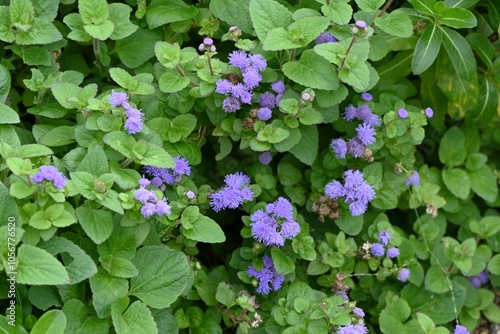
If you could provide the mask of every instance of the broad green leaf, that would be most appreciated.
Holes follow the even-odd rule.
[[[301,132],[301,137],[299,142],[288,151],[303,163],[307,165],[312,165],[315,160],[318,153],[319,140],[317,126],[313,125],[301,125],[299,128]]]
[[[434,16],[434,6],[436,2],[436,0],[408,0],[413,6],[416,10],[422,13],[427,15]]]
[[[129,89],[129,86],[132,79],[132,75],[130,74],[125,70],[121,68],[111,68],[110,70],[109,68],[109,73],[112,79],[120,86],[125,89]]]
[[[31,24],[34,18],[34,8],[32,2],[28,0],[11,0],[9,6],[10,14],[10,18],[11,24],[20,30],[25,31],[29,30]]]
[[[465,38],[455,31],[444,27],[438,27],[442,32],[442,40],[443,46],[453,63],[457,73],[460,77],[471,78],[476,72],[476,65],[475,58],[471,49]]]
[[[95,244],[100,244],[110,237],[112,232],[113,228],[112,216],[110,211],[106,210],[92,210],[84,206],[81,206],[76,209],[76,214],[78,218],[80,224],[86,233],[92,240]]]
[[[175,142],[179,140],[171,140],[174,138],[170,138],[170,133],[173,132],[180,134],[181,139],[187,138],[196,127],[197,120],[195,116],[191,114],[184,114],[175,117],[171,122],[171,131],[169,131],[169,136],[170,142]]]
[[[145,153],[143,158],[139,160],[141,164],[145,165],[149,165],[162,168],[171,168],[175,167],[175,163],[169,153],[168,153],[161,147],[145,141],[147,149]]]
[[[446,186],[450,191],[453,194],[459,198],[463,199],[467,199],[469,195],[471,187],[471,183],[470,179],[468,175],[464,170],[457,168],[450,169],[452,170],[444,169],[442,173],[443,180]]]
[[[366,41],[356,41],[351,46],[352,38],[348,38],[335,43],[325,43],[314,46],[314,51],[330,62],[334,64],[339,66],[347,53],[349,53],[346,51],[350,48],[349,54],[344,62],[347,64],[359,62],[362,62],[368,59],[370,48],[370,44]]]
[[[488,264],[488,271],[493,274],[496,275],[500,275],[500,254],[496,254],[496,255],[492,257]]]
[[[130,158],[132,154],[131,151],[135,143],[134,138],[121,131],[115,131],[107,134],[103,137],[103,141],[114,149],[119,152],[125,156]]]
[[[66,270],[60,262],[48,252],[40,248],[28,245],[29,244],[22,244],[18,249],[17,260],[18,258],[18,263],[16,281],[21,284],[40,285],[59,285],[68,284],[70,279]]]
[[[451,288],[451,282],[445,272],[445,269],[438,265],[432,265],[427,271],[425,279],[425,288],[429,291],[435,293],[443,293],[449,291]]]
[[[326,5],[322,6],[321,10],[324,15],[330,19],[334,23],[340,25],[348,24],[351,19],[353,10],[351,6],[347,3],[343,2],[335,2],[330,5]]]
[[[228,283],[224,282],[220,282],[217,287],[216,297],[217,301],[224,305],[228,307],[230,307],[235,304],[236,292]]]
[[[19,31],[15,36],[15,40],[18,45],[47,44],[49,44],[61,40],[62,36],[58,29],[51,23],[38,18],[35,18],[32,23],[30,28],[27,32]]]
[[[79,103],[69,99],[77,98],[82,90],[83,89],[74,84],[65,82],[56,82],[51,85],[51,90],[54,96],[59,103],[64,107],[68,109],[75,109],[79,108]]]
[[[412,21],[408,15],[402,11],[397,10],[381,17],[377,17],[375,20],[375,24],[381,29],[385,32],[393,36],[405,38],[412,36],[413,32],[413,26]]]
[[[469,172],[469,176],[471,180],[471,188],[478,196],[482,198],[488,202],[494,202],[498,195],[498,185],[497,178],[495,174],[489,167],[485,165],[478,169],[473,171]]]
[[[171,305],[184,290],[190,275],[190,268],[185,255],[179,251],[170,249],[165,246],[145,246],[137,251],[136,255],[133,262],[139,271],[139,275],[135,277],[131,278],[131,285],[129,294],[135,296],[151,307],[158,308],[165,308]]]
[[[267,35],[272,29],[281,27],[282,28],[288,27],[292,22],[292,13],[287,8],[276,1],[272,0],[251,0],[249,5],[251,21],[252,21],[259,40],[264,43]]]
[[[287,162],[281,162],[278,166],[278,176],[279,180],[282,185],[287,186],[293,185],[300,181],[302,179],[302,175],[301,171],[292,164]]]
[[[456,29],[467,28],[474,28],[477,24],[477,20],[474,14],[466,9],[460,8],[447,8],[440,18],[438,20],[439,22],[448,26]]]
[[[114,30],[114,26],[113,22],[109,20],[106,20],[101,23],[97,25],[98,24],[88,24],[83,26],[84,30],[91,36],[102,41],[106,40],[110,37]]]
[[[278,27],[273,29],[269,31],[263,44],[263,49],[267,51],[275,51],[289,49],[297,48],[301,46],[301,43],[298,41],[292,41],[288,32],[282,27]]]
[[[380,328],[382,332],[386,334],[393,333],[404,333],[403,324],[408,318],[410,314],[411,310],[407,302],[403,299],[399,298],[390,303],[384,308],[380,314]]]
[[[32,0],[30,0],[33,4],[35,17],[51,22],[52,21],[56,18],[58,12],[59,2],[59,1]]]
[[[117,3],[113,3],[108,5],[109,13],[109,20],[113,23],[114,27],[113,33],[108,37],[113,40],[119,40],[129,36],[135,32],[138,28],[138,26],[130,22],[129,17],[132,8],[125,4]]]
[[[162,31],[158,29],[146,29],[140,28],[133,34],[123,39],[118,40],[115,47],[112,52],[116,52],[120,60],[129,68],[135,68],[141,65],[154,56],[154,47],[156,42],[162,40]]]
[[[17,112],[8,106],[2,103],[0,103],[0,124],[16,124],[20,122],[19,116]]]
[[[93,175],[87,172],[81,171],[71,172],[70,174],[71,180],[73,184],[80,193],[86,198],[91,199],[95,199],[95,195],[94,190],[95,183]]]
[[[46,48],[37,46],[32,46],[22,47],[15,45],[9,47],[14,53],[22,58],[25,64],[30,65],[38,65],[49,66],[52,64],[53,58],[50,52]]]
[[[112,255],[105,255],[99,257],[99,261],[104,269],[112,276],[128,278],[132,277],[137,276],[138,272],[137,268],[133,264],[130,260]]]
[[[0,40],[1,40],[8,43],[12,43],[15,39],[15,37],[14,32],[12,28],[12,24],[10,18],[9,7],[7,6],[0,6]]]
[[[466,116],[474,120],[474,124],[478,127],[482,127],[490,123],[493,118],[497,113],[498,102],[499,92],[494,83],[488,78],[481,75],[478,79],[478,95],[477,104],[471,109],[467,112]]]
[[[363,62],[354,62],[350,68],[346,67],[340,69],[338,73],[338,77],[342,82],[351,86],[358,91],[364,91],[368,90],[369,84],[368,78],[370,74],[370,70],[367,64]]]
[[[493,45],[488,39],[485,35],[478,33],[471,33],[466,36],[466,41],[470,44],[472,48],[483,62],[483,63],[487,65],[488,69],[492,69],[493,65],[492,61],[495,57],[495,50]]]
[[[10,73],[7,69],[7,68],[0,64],[0,104],[4,104],[9,94],[11,85],[11,78]]]
[[[88,151],[86,155],[82,160],[80,164],[76,170],[79,171],[84,171],[92,174],[96,176],[99,176],[105,173],[109,172],[108,160],[106,155],[103,149],[100,145],[96,145]]]
[[[115,182],[120,187],[125,190],[131,189],[137,187],[137,182],[142,176],[134,169],[127,169],[121,168],[119,164],[114,161],[110,161],[110,169],[112,173],[118,176]]]
[[[343,209],[341,212],[340,218],[335,220],[335,224],[344,232],[349,235],[353,235],[354,236],[358,234],[361,230],[363,226],[364,220],[363,215],[356,216],[352,216],[348,210]]]
[[[461,130],[455,126],[446,131],[443,137],[439,146],[439,157],[441,162],[451,167],[456,166],[461,164],[465,161],[466,157],[466,152],[463,148],[465,144],[465,136]]]
[[[380,8],[384,3],[386,1],[382,0],[356,0],[356,3],[361,10],[367,12],[373,12]]]
[[[175,43],[171,44],[167,42],[157,42],[154,49],[156,57],[161,64],[167,68],[175,68],[179,64],[181,56],[181,50],[179,44]]]
[[[108,319],[100,319],[95,316],[89,316],[89,309],[81,300],[74,298],[65,302],[62,311],[65,315],[67,320],[66,329],[66,333],[82,333],[107,334],[109,331],[109,326]]]
[[[67,321],[65,314],[59,310],[51,310],[44,313],[36,323],[33,327],[30,333],[33,334],[61,334],[65,333]]]
[[[188,229],[183,229],[182,233],[186,238],[202,242],[211,243],[220,243],[226,240],[224,233],[218,224],[212,219],[203,215],[199,215],[196,220],[192,224],[192,228]]]
[[[414,74],[419,74],[423,72],[429,68],[434,62],[439,52],[441,44],[442,36],[442,32],[437,25],[432,24],[427,27],[422,34],[419,39],[415,47],[415,50],[413,55],[411,68],[412,68]]]
[[[186,3],[181,0],[171,0],[167,1],[161,0],[154,0],[147,6],[146,17],[147,23],[150,29],[153,29],[168,23],[186,20],[190,19],[194,17],[198,14],[198,10],[196,7],[187,5]]]
[[[3,222],[7,222],[10,216],[16,218],[14,219],[19,219],[19,215],[17,203],[9,194],[9,189],[4,186],[4,184],[0,181],[0,207],[3,208],[0,212],[0,218]]]
[[[35,131],[40,130],[40,136],[36,136],[38,143],[50,147],[65,146],[75,141],[75,128],[71,126],[61,126],[53,127],[50,129],[43,128],[43,125],[34,125],[33,133],[35,134]]]
[[[158,331],[157,325],[148,307],[140,301],[136,301],[131,304],[123,314],[121,314],[123,311],[116,304],[112,306],[112,319],[115,330],[117,334],[144,334],[157,333]]]
[[[90,283],[90,287],[93,295],[92,302],[97,315],[102,319],[108,317],[111,312],[111,305],[118,299],[126,296],[128,291],[128,280],[124,278],[114,277],[106,273],[102,268],[98,268],[98,272],[89,279]]]
[[[286,274],[291,273],[295,271],[295,265],[294,260],[286,255],[281,249],[277,247],[273,247],[271,250],[271,255],[273,262],[275,268],[278,274]]]
[[[231,26],[237,26],[244,32],[251,34],[253,33],[253,28],[249,10],[250,0],[212,0],[209,4],[209,8],[211,13],[219,19],[227,23]]]
[[[173,69],[169,69],[163,73],[159,79],[159,86],[161,91],[167,93],[172,93],[177,92],[188,86],[190,82],[189,78],[185,76],[181,76],[179,72]]]
[[[107,2],[106,0],[78,0],[78,9],[81,16],[83,22],[87,25],[99,25],[105,21],[108,18],[109,14]]]
[[[469,8],[474,6],[480,0],[444,0],[445,3],[448,8]]]
[[[300,46],[305,46],[311,42],[317,37],[324,31],[328,28],[330,22],[327,18],[323,17],[318,17],[309,17],[303,18],[294,22],[288,28],[289,35],[291,40],[300,44]]]
[[[283,65],[283,72],[288,78],[298,83],[307,87],[326,90],[333,90],[337,89],[339,85],[335,67],[322,57],[318,55],[312,50],[306,50],[301,56],[300,60],[289,62]]]
[[[85,24],[82,19],[80,14],[74,13],[70,13],[64,17],[63,21],[71,30],[67,36],[70,39],[81,42],[89,42],[93,39],[83,28]]]

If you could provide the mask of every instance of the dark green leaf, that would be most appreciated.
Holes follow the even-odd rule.
[[[419,74],[423,72],[429,68],[434,62],[439,52],[441,44],[442,36],[442,31],[435,25],[429,25],[424,31],[417,42],[412,60],[412,69],[415,74]]]

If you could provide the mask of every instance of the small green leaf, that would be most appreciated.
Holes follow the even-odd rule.
[[[141,65],[154,56],[154,47],[156,42],[162,40],[163,35],[161,29],[152,30],[139,28],[136,32],[129,36],[116,42],[116,46],[114,50],[118,55],[121,62],[129,68],[135,68]]]
[[[393,36],[407,38],[413,35],[413,26],[412,21],[408,15],[404,12],[396,10],[383,17],[377,17],[375,20],[375,24],[381,29],[385,32]]]
[[[84,206],[81,206],[76,209],[76,214],[78,218],[80,224],[86,233],[96,244],[100,244],[110,237],[113,229],[112,216],[110,211],[106,210],[93,210],[88,208]]]
[[[212,219],[203,215],[199,215],[196,220],[192,224],[192,228],[188,229],[183,229],[182,233],[186,238],[202,242],[211,243],[220,243],[226,240],[224,233],[218,224]]]
[[[434,16],[434,6],[436,2],[436,0],[408,0],[413,6],[416,10],[422,13],[427,15]]]
[[[145,304],[140,301],[136,301],[131,304],[123,314],[121,314],[122,310],[116,304],[112,305],[111,312],[114,328],[117,334],[144,334],[157,333],[158,331],[157,325],[151,313],[151,311]],[[128,297],[127,299],[127,306],[128,304]]]
[[[471,188],[478,196],[482,198],[488,202],[494,202],[498,195],[498,185],[497,178],[495,174],[489,167],[485,165],[478,169],[473,171],[469,172],[469,176],[471,180]]]
[[[58,310],[51,310],[44,313],[36,323],[33,327],[30,333],[35,334],[61,334],[65,333],[66,325],[67,320],[65,315],[62,311]]]
[[[108,5],[109,13],[109,20],[113,23],[114,27],[113,33],[111,34],[110,39],[115,40],[119,40],[127,37],[134,33],[138,29],[137,25],[131,23],[129,18],[132,8],[125,4],[117,3],[113,3]]]
[[[373,12],[380,8],[384,3],[386,1],[382,0],[356,0],[356,3],[361,10],[365,12]]]
[[[463,148],[465,144],[465,136],[461,130],[455,126],[447,130],[442,139],[439,148],[439,157],[441,162],[451,167],[456,166],[462,164],[465,160],[466,156],[466,152]]]
[[[0,124],[16,124],[20,122],[19,116],[17,112],[8,106],[2,103],[0,103]]]
[[[49,44],[58,41],[62,39],[62,35],[53,23],[44,21],[43,19],[35,18],[32,23],[30,29],[26,32],[22,31],[18,32],[15,36],[15,40],[18,45],[45,44]]]
[[[112,34],[114,30],[114,24],[110,20],[106,20],[101,23],[97,25],[98,24],[88,24],[83,26],[84,30],[91,36],[102,41],[103,41],[109,38]]]
[[[347,3],[343,2],[335,2],[330,5],[326,5],[322,6],[321,10],[324,15],[332,20],[332,22],[339,25],[343,25],[348,23],[351,19],[353,10],[351,6]]]
[[[118,299],[126,296],[128,291],[128,281],[126,278],[114,277],[106,273],[102,268],[98,268],[98,272],[89,279],[90,283],[90,287],[93,295],[92,302],[96,313],[101,319],[109,316],[111,312],[111,305]]]
[[[198,10],[196,7],[187,5],[186,3],[181,0],[171,0],[167,1],[161,0],[153,0],[147,7],[146,16],[146,20],[150,30],[168,23],[186,20],[188,20],[194,17],[198,14]]]
[[[451,282],[446,274],[444,269],[438,265],[432,265],[427,271],[425,279],[425,286],[428,291],[436,293],[443,293],[449,291],[451,288]]]
[[[159,86],[161,91],[167,93],[172,93],[177,92],[188,86],[190,82],[189,78],[185,76],[181,76],[178,71],[172,69],[164,72],[161,76],[159,80]]]
[[[457,168],[450,169],[452,170],[444,169],[442,173],[443,180],[446,186],[450,191],[453,194],[459,198],[463,199],[467,199],[469,195],[471,187],[471,181],[468,175],[464,170]]]
[[[78,0],[78,9],[81,16],[82,20],[85,24],[89,25],[93,24],[98,25],[102,23],[107,19],[109,14],[108,7],[106,0]]]
[[[438,20],[439,22],[448,26],[456,29],[467,28],[474,28],[477,24],[477,20],[474,14],[466,9],[460,8],[447,8],[442,15]]]
[[[221,20],[227,23],[231,26],[237,26],[244,32],[252,34],[253,32],[253,27],[252,22],[250,16],[250,9],[249,11],[250,0],[211,0],[209,4],[209,8],[211,13],[216,17]]]
[[[175,68],[179,64],[181,55],[180,46],[176,43],[172,44],[165,42],[156,42],[154,50],[155,50],[155,54],[158,60],[161,64],[167,68]]]
[[[271,250],[271,255],[273,262],[275,268],[278,274],[287,274],[295,271],[295,265],[294,260],[286,255],[280,248],[274,247]]]

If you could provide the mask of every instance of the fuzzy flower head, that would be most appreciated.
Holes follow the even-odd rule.
[[[379,237],[378,235],[379,242],[386,246],[387,246],[392,237],[388,231],[387,230],[383,230],[379,232]]]
[[[257,114],[258,119],[263,121],[267,121],[268,120],[272,117],[272,113],[271,109],[265,107],[263,108],[258,109]]]
[[[340,139],[333,139],[330,145],[331,148],[335,154],[336,159],[337,158],[341,158],[341,159],[345,158],[345,156],[347,152],[347,144],[343,139],[339,138]]]
[[[246,69],[250,64],[250,60],[245,52],[240,50],[236,50],[238,51],[233,51],[229,56],[229,64],[237,68],[242,69]]]
[[[425,114],[428,118],[432,118],[434,114],[434,112],[432,108],[428,107],[425,110]]]
[[[268,294],[272,291],[278,291],[281,287],[285,279],[284,275],[278,274],[276,271],[272,258],[266,255],[263,257],[263,261],[264,267],[260,270],[256,270],[253,266],[249,266],[247,270],[247,274],[251,277],[257,278],[258,282],[257,293],[264,294]]]
[[[418,186],[419,184],[420,178],[419,173],[415,170],[413,171],[411,171],[406,181],[406,185],[409,186]]]
[[[466,327],[457,324],[454,330],[454,334],[469,334],[469,332]]]
[[[250,182],[250,178],[246,175],[240,172],[236,173],[225,176],[225,186],[218,191],[210,195],[210,205],[214,211],[218,212],[223,209],[228,208],[234,209],[245,202],[253,200],[254,195],[249,186]]]
[[[391,258],[395,258],[399,256],[400,252],[398,248],[394,247],[393,248],[389,248],[387,251],[387,257],[393,259]]]
[[[143,120],[144,119],[140,118],[131,117],[127,119],[125,123],[124,128],[129,134],[134,134],[138,133],[142,131],[143,121]]]
[[[262,94],[261,94],[259,98],[259,103],[261,107],[266,108],[272,109],[272,108],[276,107],[276,96],[270,92],[266,92]]]
[[[272,90],[277,93],[279,94],[283,94],[285,92],[286,88],[283,82],[284,81],[277,81],[271,84],[271,86]]]
[[[357,136],[361,142],[365,145],[369,145],[375,143],[376,139],[375,138],[376,133],[375,129],[371,126],[365,123],[359,125],[356,129],[357,133]]]
[[[361,98],[365,101],[372,101],[373,97],[371,94],[367,92],[363,92],[361,95]]]
[[[375,197],[375,192],[371,186],[364,180],[363,174],[360,171],[348,170],[344,174],[344,182],[343,186],[339,181],[335,180],[325,186],[325,192],[326,195],[335,200],[341,198],[349,205],[349,210],[354,217],[362,214],[366,211],[368,203],[372,201]]]
[[[354,324],[356,325],[349,324],[351,325],[342,326],[338,328],[337,334],[367,334],[368,332],[368,330],[364,324]]]
[[[353,313],[359,317],[364,317],[365,315],[364,311],[360,308],[357,307],[353,308]]]
[[[171,168],[163,168],[152,166],[144,166],[144,172],[152,178],[151,182],[156,186],[159,187],[164,184],[168,184],[170,185],[175,184],[181,182],[183,175],[189,176],[191,169],[188,161],[183,157],[174,157],[175,167]]]
[[[266,151],[259,154],[259,158],[258,158],[260,163],[264,165],[268,165],[272,160],[272,155],[271,151]]]
[[[224,111],[225,111],[229,113],[233,113],[241,109],[241,105],[240,100],[237,99],[239,98],[232,97],[228,97],[224,99],[222,107]]]
[[[407,110],[403,108],[399,108],[397,113],[398,115],[401,119],[405,119],[408,118],[408,114],[409,115]]]
[[[128,100],[128,96],[126,93],[122,92],[116,92],[113,90],[111,91],[113,92],[109,95],[108,100],[111,105],[115,107],[121,106],[125,102]]]
[[[277,201],[270,203],[266,206],[265,210],[261,209],[253,213],[250,218],[251,222],[250,226],[252,235],[256,241],[263,243],[267,246],[283,246],[286,239],[292,239],[300,232],[300,226],[293,218],[293,208],[289,200],[280,196]]]
[[[149,218],[155,214],[159,216],[171,214],[171,206],[167,202],[166,198],[159,200],[154,191],[146,189],[147,185],[144,178],[139,181],[140,188],[136,190],[134,196],[142,205],[140,211],[144,218]]]
[[[338,42],[338,41],[330,32],[326,31],[325,31],[319,35],[315,40],[316,45],[317,44],[332,43]]]
[[[397,279],[402,282],[406,282],[409,278],[410,274],[410,270],[407,268],[404,268],[400,269],[397,275]]]
[[[49,165],[41,165],[39,172],[32,176],[32,180],[36,183],[40,183],[45,180],[53,183],[54,188],[63,189],[66,185],[66,178],[55,166]]]
[[[385,252],[384,247],[382,244],[378,243],[373,243],[371,249],[371,253],[376,257],[381,257],[383,256]]]

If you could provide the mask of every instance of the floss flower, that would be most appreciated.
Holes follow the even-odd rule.
[[[170,185],[178,183],[182,180],[183,175],[189,176],[191,168],[188,161],[183,157],[174,157],[173,159],[176,165],[172,168],[163,168],[152,166],[144,166],[144,172],[152,177],[151,183],[156,186],[159,187],[165,183]]]
[[[357,216],[366,212],[368,203],[375,198],[375,192],[371,186],[364,180],[363,175],[360,171],[348,170],[344,173],[344,185],[335,180],[325,186],[325,194],[334,200],[340,198],[342,198],[349,206],[349,210],[353,216]]]
[[[419,185],[420,177],[418,172],[414,170],[415,171],[411,171],[406,181],[406,185],[409,186],[417,186]]]
[[[265,210],[261,209],[253,213],[250,218],[251,222],[250,226],[252,235],[256,241],[263,243],[267,246],[283,246],[286,239],[292,239],[300,232],[300,226],[293,218],[293,208],[289,200],[280,196],[277,201],[267,204]]]
[[[32,180],[36,183],[40,183],[45,180],[52,182],[55,188],[62,189],[66,186],[66,178],[55,166],[47,165],[41,165],[39,172],[32,176]]]
[[[466,327],[457,324],[454,330],[454,334],[469,334],[469,333]]]
[[[236,173],[225,176],[225,182],[226,186],[222,188],[218,191],[210,195],[210,205],[213,210],[217,212],[223,209],[228,208],[234,209],[245,202],[253,200],[254,195],[249,186],[250,182],[250,178],[246,175],[240,172]]]
[[[263,261],[264,267],[260,270],[256,270],[253,266],[249,266],[247,270],[247,274],[251,277],[257,278],[258,282],[257,293],[264,294],[269,294],[270,290],[276,291],[280,289],[284,281],[284,275],[278,274],[276,271],[272,258],[266,255],[263,257]]]
[[[364,334],[368,333],[368,330],[364,324],[354,324],[356,325],[349,324],[351,325],[342,326],[338,328],[337,334]]]
[[[159,216],[166,215],[171,213],[171,206],[168,205],[166,198],[159,200],[154,191],[146,189],[143,185],[145,183],[140,181],[143,179],[139,180],[140,188],[135,191],[134,196],[142,205],[140,211],[143,217],[148,218],[156,214]]]
[[[400,269],[397,275],[397,279],[402,282],[406,282],[409,278],[410,274],[410,270],[406,268],[401,268],[403,269]]]

